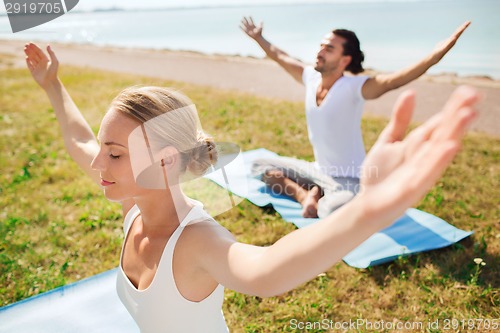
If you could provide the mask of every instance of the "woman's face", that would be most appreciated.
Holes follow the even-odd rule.
[[[137,186],[132,170],[128,145],[128,138],[133,129],[139,126],[140,123],[122,114],[121,112],[112,109],[107,112],[102,121],[98,137],[100,149],[98,154],[91,163],[91,167],[100,172],[101,184],[103,187],[105,196],[112,201],[122,201],[139,195],[147,190]]]

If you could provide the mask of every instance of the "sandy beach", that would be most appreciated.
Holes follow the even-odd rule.
[[[303,86],[294,80],[274,62],[266,59],[258,59],[234,56],[208,55],[191,52],[132,49],[84,45],[51,43],[62,65],[66,64],[84,67],[88,67],[115,72],[120,72],[185,82],[228,90],[234,90],[269,98],[274,98],[292,101],[303,101],[304,95]],[[366,102],[365,113],[388,117],[394,102],[401,91],[410,88],[417,92],[417,104],[414,119],[420,122],[425,120],[442,106],[450,94],[458,85],[465,84],[472,85],[484,94],[485,98],[480,107],[481,112],[479,117],[472,127],[473,131],[483,132],[500,137],[500,81],[484,77],[457,77],[453,73],[433,76],[426,75],[404,87],[391,92],[376,100]],[[20,41],[0,40],[0,54],[9,55],[8,62],[0,63],[0,67],[25,67],[23,50],[24,42]]]

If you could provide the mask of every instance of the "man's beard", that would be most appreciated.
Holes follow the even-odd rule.
[[[316,64],[314,68],[315,70],[321,73],[325,70],[324,69],[325,62],[323,58],[317,58],[317,60]]]

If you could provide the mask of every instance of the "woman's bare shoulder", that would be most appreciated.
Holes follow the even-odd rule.
[[[186,226],[179,240],[185,248],[189,248],[192,253],[197,253],[198,255],[206,254],[215,250],[227,247],[236,242],[236,240],[232,233],[211,218],[201,218],[192,222]]]

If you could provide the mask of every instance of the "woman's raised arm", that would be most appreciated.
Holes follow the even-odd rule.
[[[60,126],[65,145],[68,152],[75,162],[99,185],[100,179],[99,172],[91,168],[91,162],[97,154],[99,150],[99,145],[89,125],[83,116],[58,77],[58,69],[59,63],[57,58],[50,46],[46,47],[49,57],[34,43],[30,43],[25,45],[24,51],[26,55],[26,60],[27,66],[36,82],[43,88],[49,98]]]
[[[263,296],[277,295],[292,289],[309,280],[328,269],[374,233],[388,226],[408,208],[422,198],[440,177],[458,151],[467,128],[476,115],[475,106],[479,99],[478,93],[471,88],[460,87],[452,95],[442,111],[405,137],[414,105],[414,93],[405,93],[397,102],[390,122],[366,157],[361,183],[361,191],[354,199],[319,222],[286,235],[271,246],[265,248],[239,243],[220,230],[206,228],[200,232],[197,251],[202,252],[200,265],[220,283],[239,292]],[[209,236],[210,230],[217,233]]]

